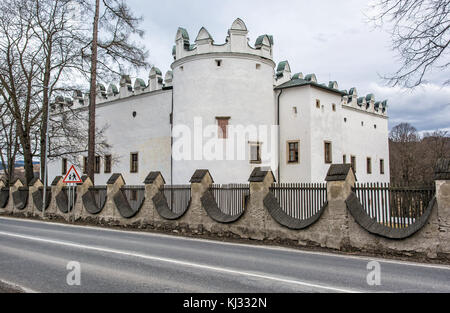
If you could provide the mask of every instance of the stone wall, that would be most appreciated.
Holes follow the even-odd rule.
[[[32,194],[42,187],[42,183],[36,179],[28,188],[28,202],[23,210],[16,210],[12,194],[20,190],[25,190],[22,182],[17,180],[10,187],[10,196],[7,204],[0,212],[5,215],[32,216],[48,219],[59,218],[70,222],[78,221],[86,223],[180,232],[207,235],[215,237],[227,237],[293,244],[299,246],[312,246],[344,251],[356,251],[407,256],[415,255],[450,260],[450,185],[449,162],[441,162],[436,171],[436,195],[420,220],[404,230],[386,230],[383,225],[375,225],[365,217],[352,190],[355,184],[356,178],[350,165],[331,165],[327,175],[327,201],[318,215],[305,224],[298,220],[286,221],[290,217],[274,215],[272,208],[274,204],[270,189],[275,180],[272,171],[256,168],[250,175],[250,196],[244,212],[236,216],[228,216],[224,213],[217,214],[217,205],[209,189],[214,180],[208,170],[197,170],[191,178],[191,201],[185,211],[176,215],[161,214],[167,207],[161,188],[166,183],[160,172],[151,172],[145,180],[145,198],[142,206],[130,219],[123,218],[119,211],[118,205],[128,205],[126,197],[122,197],[122,202],[113,200],[114,198],[126,184],[121,174],[113,174],[108,181],[106,202],[102,210],[97,214],[90,214],[84,206],[83,198],[93,183],[87,178],[77,186],[77,197],[73,210],[64,214],[58,207],[56,198],[65,186],[61,177],[57,177],[52,184],[51,201],[44,213],[36,209]]]

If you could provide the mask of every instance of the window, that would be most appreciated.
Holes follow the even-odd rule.
[[[334,111],[335,113],[336,109],[336,104],[333,103],[332,106],[332,111]]]
[[[261,143],[255,142],[250,142],[250,163],[260,164],[261,162]]]
[[[378,128],[377,127],[376,123],[375,125],[374,123],[374,129]]]
[[[131,153],[130,156],[130,172],[133,173],[137,173],[138,171],[138,153]]]
[[[356,158],[355,156],[351,156],[351,165],[354,173],[356,173]]]
[[[372,168],[371,159],[369,156],[367,159],[367,174],[371,174],[372,172]]]
[[[62,160],[62,175],[66,175],[67,171],[67,160],[68,159],[64,158]]]
[[[111,173],[111,168],[112,156],[110,155],[105,155],[104,173]]]
[[[227,137],[227,129],[229,122],[230,117],[216,117],[217,122],[218,126],[218,138],[226,139]]]
[[[365,122],[361,121],[361,126],[364,126],[364,123]]]
[[[344,120],[345,124],[347,122],[347,118],[345,116]]]
[[[221,66],[222,62],[222,60],[215,60],[216,62],[216,64],[219,68]]]
[[[385,174],[384,163],[384,159],[380,159],[380,174],[383,174],[381,175]]]
[[[256,65],[256,69],[259,70],[261,68],[261,64],[257,63]]]
[[[87,157],[83,157],[83,174],[87,174],[87,162],[88,158]]]
[[[316,108],[320,108],[320,100],[318,99],[316,99]]]
[[[291,164],[295,163],[299,163],[299,141],[290,141],[288,142],[287,143],[287,162]]]
[[[98,174],[99,172],[100,174],[100,156],[95,156],[94,171],[94,173]]]
[[[343,158],[343,164],[346,164],[347,162],[347,157],[344,153]]]
[[[332,162],[332,146],[331,142],[326,141],[325,143],[324,141],[324,159],[326,164],[331,164]]]

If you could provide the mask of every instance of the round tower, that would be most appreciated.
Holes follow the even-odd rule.
[[[201,28],[193,44],[190,43],[189,35],[185,29],[179,28],[176,37],[173,52],[175,60],[171,66],[173,73],[173,167],[173,184],[187,183],[196,169],[209,169],[216,183],[246,183],[253,168],[257,166],[264,166],[268,160],[264,151],[270,151],[271,140],[266,137],[275,123],[274,84],[274,70],[275,64],[272,59],[273,37],[268,35],[259,36],[253,47],[249,43],[247,27],[241,19],[236,19],[228,31],[228,35],[224,44],[217,45],[210,34],[205,28]],[[254,134],[253,129],[262,130],[261,126],[267,130]]]

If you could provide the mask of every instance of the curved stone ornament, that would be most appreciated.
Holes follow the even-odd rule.
[[[328,203],[326,200],[323,205],[319,211],[314,215],[305,220],[301,219],[295,218],[289,215],[283,211],[273,193],[269,192],[263,201],[266,208],[271,216],[275,221],[281,225],[293,230],[299,230],[304,229],[308,227],[317,222],[323,213]]]
[[[69,208],[68,205],[68,200],[67,189],[65,188],[61,190],[56,197],[56,203],[58,208],[61,212],[65,214],[68,213],[73,210],[73,206]],[[76,189],[74,191],[75,193],[74,200],[75,198],[74,202],[76,202],[77,194]]]
[[[103,209],[106,203],[107,193],[106,189],[98,190],[99,192],[98,198],[99,196],[98,203],[96,198],[95,191],[91,189],[89,189],[82,197],[82,201],[85,208],[89,213],[95,215],[100,213]]]
[[[116,206],[119,211],[120,215],[125,218],[131,218],[135,216],[139,211],[143,204],[145,199],[145,197],[143,197],[132,207],[129,202],[124,192],[125,191],[121,189],[114,195],[113,199]]]
[[[39,189],[32,193],[32,196],[35,208],[39,211],[42,212],[43,206],[43,188],[39,188]],[[51,192],[50,188],[48,188],[46,194],[46,203],[45,208],[46,210],[49,206],[51,201]]]
[[[1,188],[0,193],[0,208],[5,208],[8,203],[9,199],[10,192],[9,188]]]
[[[436,201],[436,197],[433,197],[425,211],[420,217],[416,219],[415,223],[405,228],[394,228],[388,227],[377,222],[377,220],[370,217],[364,210],[359,200],[353,191],[346,200],[347,208],[355,220],[359,225],[370,233],[373,234],[390,239],[404,239],[410,237],[421,229],[427,222],[430,216]]]
[[[12,193],[14,205],[16,209],[21,211],[24,210],[27,205],[28,200],[28,196],[29,190],[27,187],[20,187],[18,188],[19,189]]]
[[[219,208],[213,194],[210,190],[209,190],[204,193],[204,194],[201,199],[201,201],[202,205],[210,218],[217,222],[221,223],[225,223],[225,224],[234,222],[241,218],[245,211],[245,210],[240,213],[236,215],[229,215],[222,212]]]
[[[154,205],[156,209],[156,210],[161,217],[167,220],[176,220],[182,217],[186,212],[190,205],[190,202],[184,211],[179,213],[174,212],[169,208],[167,200],[163,192],[159,191],[152,199]]]

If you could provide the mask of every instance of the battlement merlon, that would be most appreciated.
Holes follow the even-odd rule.
[[[262,35],[257,38],[253,47],[249,44],[248,31],[244,22],[238,18],[233,23],[229,30],[224,44],[215,44],[214,40],[208,31],[203,26],[200,30],[193,44],[190,43],[189,35],[186,29],[180,27],[177,32],[175,39],[175,45],[172,52],[175,60],[178,60],[186,57],[203,54],[214,53],[224,53],[228,52],[233,53],[240,53],[256,55],[265,58],[272,60],[273,58],[273,37],[269,35]]]

